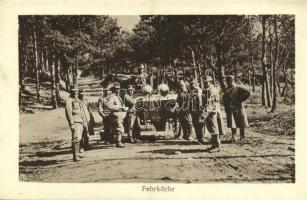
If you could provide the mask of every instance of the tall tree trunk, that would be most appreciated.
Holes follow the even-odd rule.
[[[196,66],[195,55],[193,50],[191,47],[191,53],[193,62],[194,76],[195,80],[198,80],[197,67]]]
[[[224,68],[223,57],[222,46],[220,42],[216,42],[215,46],[216,48],[217,59],[216,63],[218,70],[218,79],[221,86],[221,88],[224,92],[226,90],[225,79],[225,72]]]
[[[37,100],[40,104],[40,75],[39,62],[38,51],[37,42],[36,27],[36,23],[34,26],[33,35],[34,49],[35,65],[35,79],[36,95]],[[35,24],[35,21],[34,22]]]
[[[56,52],[55,61],[55,80],[56,92],[55,90],[56,98],[57,102],[60,102],[60,87],[59,89],[60,83],[60,78],[61,80],[60,75],[60,56],[59,52]]]
[[[202,76],[203,78],[203,76],[202,72],[201,67],[199,62],[198,64],[197,67],[198,65],[199,77],[200,86],[203,90],[204,87],[203,82]]]
[[[66,91],[69,92],[70,92],[70,66],[67,66],[65,73],[66,73],[65,83],[66,87]]]
[[[79,57],[78,59],[79,55],[79,51],[78,51],[76,59],[76,63],[74,67],[73,74],[73,84],[76,85],[77,85],[78,79],[78,75],[79,61]]]
[[[269,28],[268,33],[269,31],[269,40],[270,38],[269,45],[269,55],[270,71],[269,78],[270,90],[270,94],[274,93],[273,92],[273,84],[274,86],[273,79],[273,70],[274,66],[273,61],[273,39],[271,31],[271,25],[272,24],[268,23]]]
[[[251,79],[249,76],[249,81],[251,81],[252,87],[252,91],[255,92],[255,77],[254,60],[253,54],[252,39],[252,33],[251,35],[252,27],[251,18],[249,18],[249,46],[250,60],[250,64],[251,64],[250,68],[252,71],[252,75]],[[249,74],[250,76],[250,72],[249,70]]]
[[[267,106],[270,107],[272,106],[272,97],[271,93],[270,86],[271,85],[269,80],[269,76],[267,72],[265,72],[266,76],[265,77],[266,94]]]
[[[50,57],[51,63],[50,69],[51,79],[51,99],[53,108],[55,109],[59,106],[58,105],[55,92],[56,92],[55,73],[55,67],[56,69],[55,64],[56,60],[55,59],[55,49],[54,51],[55,43],[53,46],[53,51],[52,49]]]
[[[25,57],[24,44],[22,40],[20,38],[19,41],[19,107],[22,103],[22,93],[25,89],[24,81],[25,69]]]
[[[251,77],[251,75],[250,70],[248,70],[248,79],[249,89],[249,91],[252,84]]]
[[[49,56],[47,48],[44,50],[44,63],[46,72],[50,72],[50,65],[49,67],[50,63],[50,58],[49,57],[51,56]]]
[[[46,67],[45,63],[46,65],[45,60],[45,49],[43,46],[41,49],[40,55],[41,55],[40,59],[41,58],[40,62],[41,64],[41,71],[44,73],[46,73]]]
[[[265,50],[265,42],[266,26],[265,28],[266,22],[266,17],[264,16],[262,16],[261,25],[262,23],[262,54],[261,58],[262,62],[262,106],[267,106],[266,97],[266,82],[267,78],[266,71],[266,60],[265,55],[266,57]]]
[[[271,112],[275,112],[277,108],[277,86],[276,73],[276,69],[278,65],[278,61],[279,47],[278,35],[277,28],[277,17],[275,14],[274,19],[274,26],[275,44],[275,53],[274,58],[273,75],[273,99]]]

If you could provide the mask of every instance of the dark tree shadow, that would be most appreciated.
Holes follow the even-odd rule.
[[[60,164],[64,162],[66,160],[34,160],[32,161],[23,161],[18,164],[21,166],[36,166],[34,167],[41,166],[46,166]]]
[[[68,149],[70,150],[58,151],[50,151],[42,152],[38,152],[35,154],[39,157],[51,157],[59,155],[71,154],[72,150]]]
[[[206,149],[163,149],[148,151],[142,151],[138,153],[153,153],[157,154],[174,155],[178,153],[176,152],[180,152],[181,154],[190,153],[195,153],[208,152],[208,148]]]

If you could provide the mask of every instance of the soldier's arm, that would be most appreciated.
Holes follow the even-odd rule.
[[[99,99],[98,102],[98,114],[102,117],[104,117],[103,110],[103,104],[102,99]]]
[[[242,102],[247,100],[250,96],[250,92],[246,89],[242,87],[237,88],[239,89],[239,97],[238,98],[240,103],[242,103]]]
[[[74,122],[72,114],[72,101],[69,99],[66,100],[65,113],[66,117],[69,124],[69,126],[75,125],[74,124]]]
[[[127,95],[126,95],[124,99],[125,99],[125,103],[128,107],[132,106],[136,103],[135,99]]]

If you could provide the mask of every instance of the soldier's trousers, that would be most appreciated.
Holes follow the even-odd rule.
[[[218,114],[213,112],[209,114],[205,121],[205,125],[208,131],[211,135],[218,135],[219,133],[219,128],[217,116],[217,115]]]
[[[125,130],[126,128],[126,132],[128,135],[128,137],[137,138],[141,137],[140,136],[140,120],[138,116],[134,113],[127,113],[127,115],[125,119],[125,123],[126,125]]]
[[[197,139],[199,140],[203,138],[203,132],[204,126],[201,122],[200,124],[200,113],[198,112],[191,112],[192,122],[192,123],[194,127]]]
[[[189,138],[192,134],[193,127],[191,114],[187,112],[181,112],[183,113],[179,113],[179,119],[182,129],[184,139],[185,138]]]
[[[124,133],[124,126],[123,124],[125,116],[126,118],[126,113],[124,112],[112,112],[109,117],[110,124],[109,129],[112,134],[113,135],[116,142],[120,142],[122,134]]]
[[[81,141],[83,132],[86,128],[87,130],[87,124],[82,122],[78,122],[74,123],[74,130],[72,130],[72,143],[79,142]]]
[[[113,137],[112,133],[110,129],[110,120],[109,116],[105,116],[104,118],[103,116],[103,124],[104,130],[105,131],[101,132],[101,140],[103,140],[107,142],[113,142]]]
[[[88,125],[83,129],[82,136],[80,143],[80,148],[84,148],[86,150],[88,148],[89,142],[89,136],[90,138],[89,134],[90,136],[89,131],[89,125]]]

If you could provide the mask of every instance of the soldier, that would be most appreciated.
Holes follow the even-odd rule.
[[[200,118],[202,103],[202,92],[201,88],[199,88],[196,80],[192,80],[190,83],[190,94],[189,107],[192,119],[192,121],[195,131],[197,139],[200,144],[204,144],[205,143],[203,139],[203,125],[204,124],[200,123]]]
[[[148,76],[144,71],[144,66],[145,65],[141,64],[138,69],[138,74],[135,80],[135,86],[137,87],[134,87],[138,90],[142,90],[141,89],[145,84],[146,86]]]
[[[250,92],[247,90],[241,87],[236,85],[234,81],[234,77],[230,75],[229,74],[226,78],[227,88],[224,97],[224,103],[226,115],[227,123],[227,127],[232,129],[232,140],[233,142],[237,141],[235,136],[238,128],[240,129],[240,140],[245,140],[245,128],[248,127],[248,123],[247,116],[245,112],[243,102],[247,100],[250,96]]]
[[[99,106],[98,112],[99,114],[102,118],[104,130],[103,133],[101,130],[100,135],[100,137],[102,141],[105,141],[105,144],[115,143],[112,135],[110,132],[109,127],[109,117],[110,113],[108,109],[107,108],[107,103],[108,103],[111,92],[110,89],[111,85],[107,85],[105,89],[103,89],[103,95],[98,101],[98,108]]]
[[[82,136],[83,131],[87,131],[87,121],[90,117],[83,104],[78,98],[78,90],[75,85],[71,90],[71,94],[69,98],[66,101],[65,114],[71,130],[72,134],[72,145],[73,161],[77,161],[83,157],[79,154],[80,152],[80,143]]]
[[[213,85],[211,76],[206,76],[204,79],[203,101],[203,105],[202,112],[200,119],[200,120],[206,127],[212,138],[211,141],[212,146],[208,149],[212,150],[215,149],[219,150],[220,148],[219,129],[217,117],[218,117],[218,113],[220,110],[220,99],[219,92],[218,88]]]
[[[192,120],[191,114],[189,108],[189,95],[188,93],[186,84],[184,82],[180,82],[180,90],[177,99],[177,105],[179,113],[178,112],[179,119],[182,129],[183,135],[183,139],[189,140],[193,140],[191,138],[193,129]]]
[[[116,145],[116,147],[125,147],[121,140],[124,130],[123,121],[126,115],[126,107],[124,107],[123,101],[120,96],[119,94],[120,90],[120,86],[119,83],[114,83],[114,85],[112,88],[112,94],[109,96],[107,104],[107,108],[110,110],[110,114],[109,118],[110,126],[109,125],[110,131],[114,137]]]
[[[128,109],[127,114],[125,119],[126,125],[126,130],[128,137],[128,141],[131,143],[139,142],[140,140],[136,137],[139,137],[140,129],[140,121],[137,115],[136,116],[136,111],[135,106],[136,100],[133,93],[134,89],[132,85],[129,85],[127,89],[127,92],[124,97],[124,102],[126,106]]]
[[[82,104],[83,104],[82,108],[84,109],[84,113],[86,113],[86,116],[91,116],[88,118],[86,118],[87,125],[87,129],[84,129],[80,143],[80,152],[82,152],[90,149],[89,142],[89,134],[91,129],[93,132],[93,124],[91,120],[93,120],[92,112],[90,112],[91,110],[89,106],[89,104],[86,98],[85,97],[85,91],[86,90],[82,89],[80,90],[79,91],[79,98]]]

